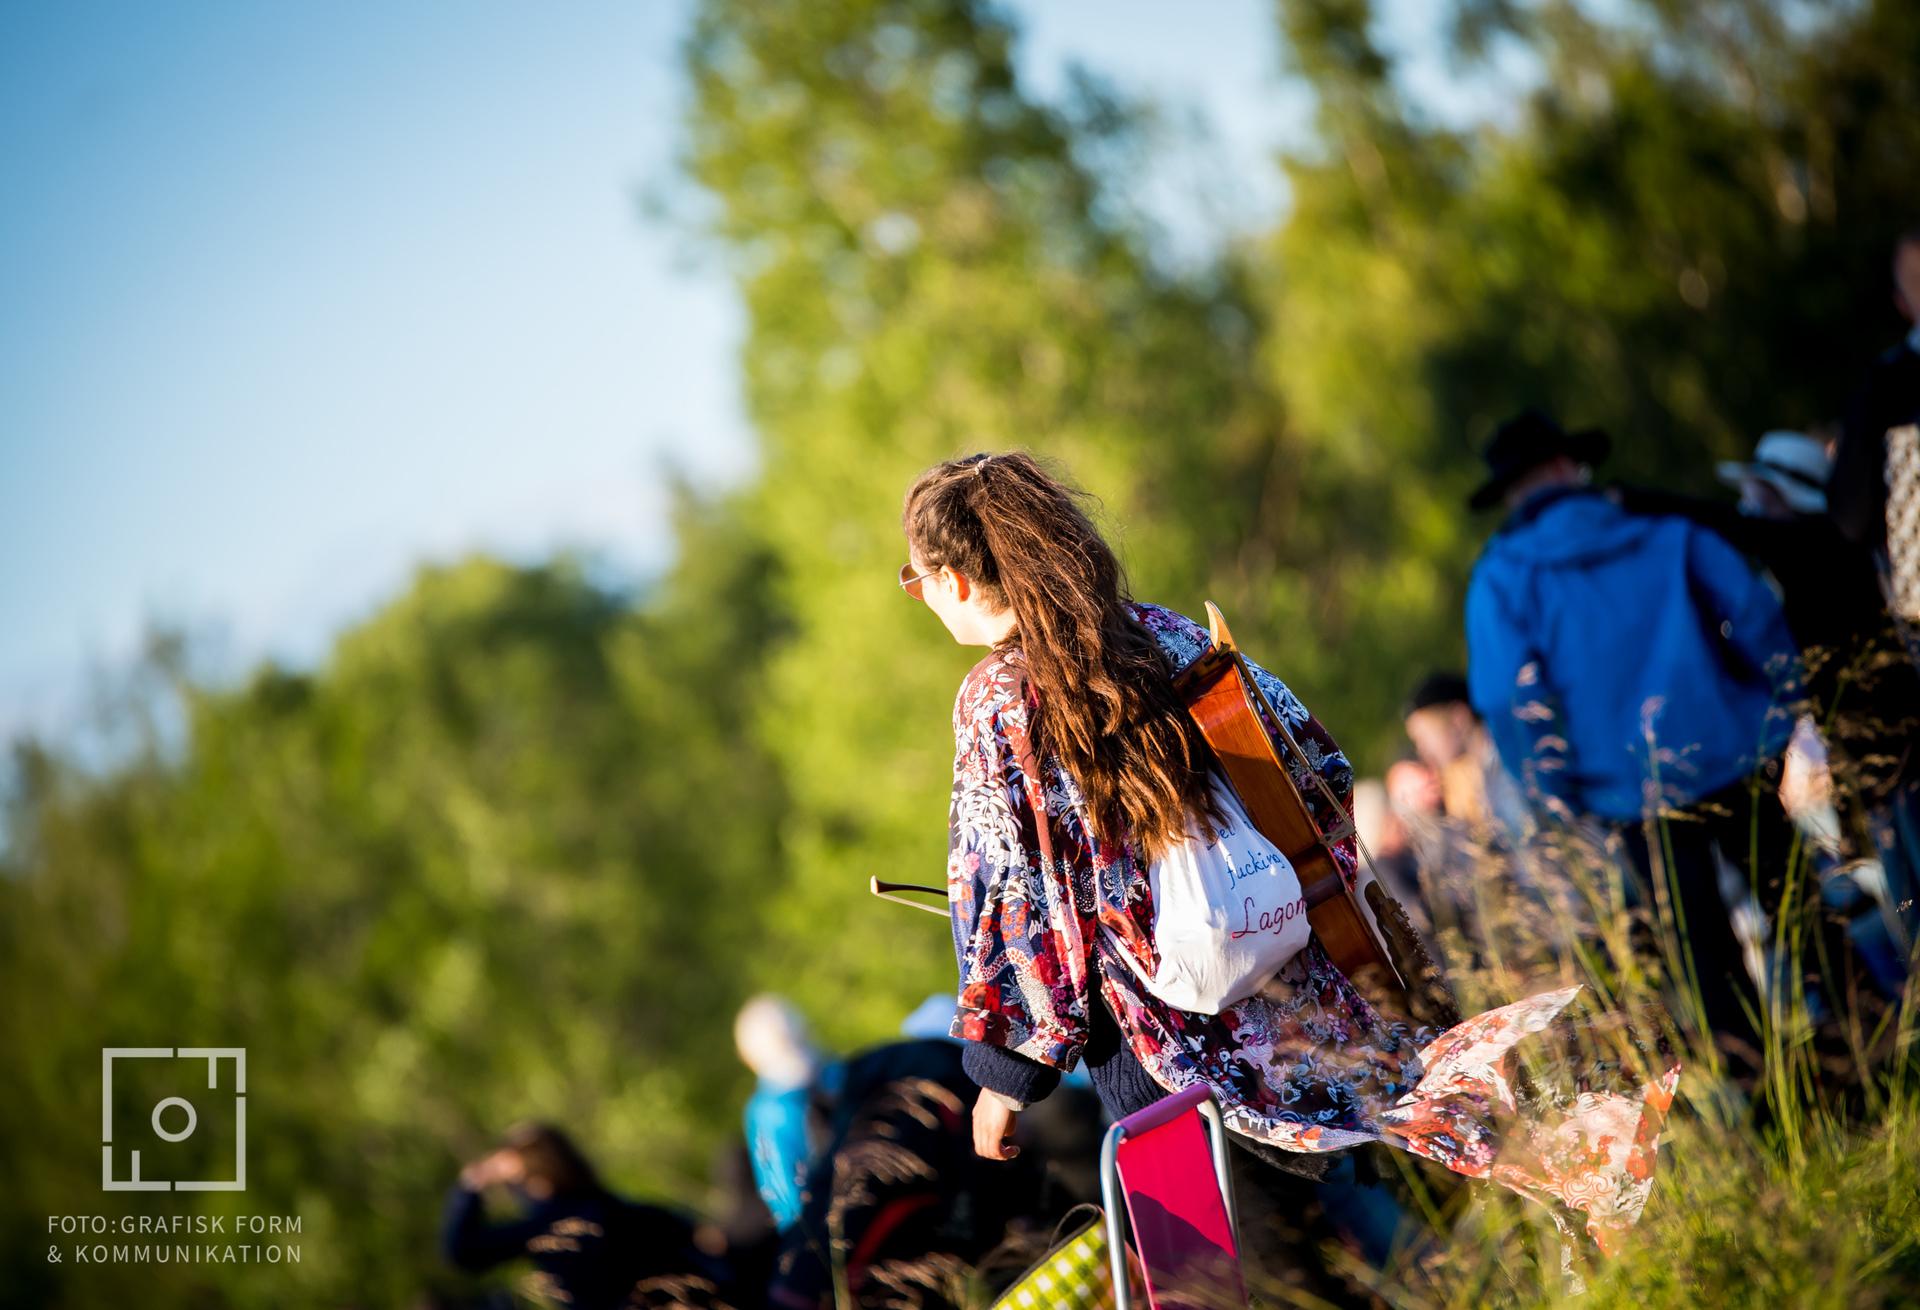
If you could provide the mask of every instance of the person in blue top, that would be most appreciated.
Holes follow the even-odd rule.
[[[1732,545],[1683,516],[1632,513],[1590,484],[1591,470],[1607,453],[1608,439],[1598,431],[1569,432],[1539,410],[1529,410],[1501,425],[1484,453],[1490,475],[1469,501],[1476,511],[1502,506],[1507,514],[1475,565],[1466,602],[1470,694],[1506,765],[1537,805],[1566,819],[1591,818],[1615,828],[1646,879],[1657,869],[1650,843],[1672,847],[1670,877],[1681,904],[1707,1026],[1744,1062],[1758,1036],[1745,1010],[1758,1000],[1719,891],[1713,846],[1754,878],[1764,906],[1777,897],[1791,845],[1791,826],[1776,796],[1782,757],[1793,728],[1797,651],[1777,597]],[[1668,818],[1664,834],[1647,819]]]
[[[735,1019],[735,1040],[740,1056],[756,1076],[756,1086],[744,1110],[744,1128],[757,1187],[779,1230],[786,1231],[799,1219],[804,1203],[803,1186],[818,1147],[819,1127],[816,1121],[816,1099],[831,1094],[842,1069],[819,1055],[797,1010],[783,998],[765,993],[748,1000]]]

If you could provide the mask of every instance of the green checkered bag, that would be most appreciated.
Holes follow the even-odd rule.
[[[1104,1212],[1096,1205],[1082,1205],[1069,1212],[1056,1230],[1056,1241],[1049,1252],[1024,1273],[993,1303],[992,1310],[1111,1310],[1115,1306],[1109,1257],[1109,1242]]]

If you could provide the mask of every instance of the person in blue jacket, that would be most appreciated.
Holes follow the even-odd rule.
[[[1604,432],[1568,432],[1536,409],[1502,423],[1485,452],[1490,475],[1469,501],[1476,511],[1504,505],[1507,515],[1475,564],[1466,605],[1470,694],[1507,766],[1538,805],[1564,818],[1594,818],[1615,828],[1646,879],[1655,875],[1654,849],[1672,848],[1669,876],[1681,903],[1707,1025],[1737,1057],[1758,1037],[1744,1007],[1759,1004],[1719,889],[1713,846],[1754,879],[1764,906],[1777,896],[1791,846],[1791,826],[1776,796],[1782,757],[1793,727],[1798,654],[1777,596],[1731,544],[1682,516],[1631,513],[1590,485],[1591,469],[1608,451]]]
[[[757,1187],[779,1231],[784,1232],[799,1220],[804,1204],[803,1185],[819,1150],[821,1128],[817,1121],[827,1101],[836,1095],[844,1070],[838,1062],[825,1059],[813,1044],[804,1020],[789,1000],[764,993],[749,999],[735,1018],[735,1041],[742,1059],[756,1075],[756,1084],[744,1110],[744,1129]]]

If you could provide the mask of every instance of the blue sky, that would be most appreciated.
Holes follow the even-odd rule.
[[[641,216],[640,193],[671,186],[680,88],[675,49],[691,8],[687,0],[585,1],[536,9],[503,3],[147,4],[67,0],[0,10],[0,558],[0,732],[71,729],[89,670],[125,663],[149,617],[186,623],[236,668],[266,655],[311,661],[334,632],[399,589],[417,562],[478,548],[526,558],[569,544],[599,549],[616,566],[640,571],[664,555],[660,470],[671,464],[713,483],[747,475],[754,456],[732,369],[742,316],[722,269],[690,255],[685,236]],[[1150,193],[1185,242],[1274,220],[1285,201],[1269,152],[1304,132],[1308,100],[1281,82],[1268,0],[1214,0],[1206,5],[1028,0],[1023,70],[1045,94],[1071,58],[1212,123],[1211,143],[1173,150]],[[1417,48],[1416,4],[1400,3],[1395,29]]]

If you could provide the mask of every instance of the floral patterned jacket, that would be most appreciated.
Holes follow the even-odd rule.
[[[1037,759],[1029,736],[1035,706],[1017,648],[991,653],[970,672],[957,695],[948,870],[950,912],[960,978],[953,1036],[1003,1047],[1057,1068],[1072,1069],[1087,1041],[1096,986],[1148,1075],[1171,1092],[1202,1081],[1211,1089],[1231,1129],[1287,1150],[1327,1152],[1381,1139],[1471,1176],[1488,1177],[1501,1141],[1491,1114],[1515,1109],[1502,1066],[1506,1049],[1558,1016],[1579,989],[1550,993],[1478,1016],[1440,1036],[1374,1010],[1312,939],[1263,991],[1212,1016],[1178,1011],[1153,996],[1141,982],[1157,970],[1148,865],[1134,844],[1101,842],[1091,832],[1084,796],[1055,756]],[[1606,1149],[1585,1151],[1579,1200],[1568,1198],[1567,1165],[1537,1162],[1518,1191],[1590,1210],[1590,1229],[1603,1211],[1609,1224],[1632,1223],[1648,1189],[1659,1114],[1630,1115],[1640,1126],[1619,1142],[1616,1108]],[[1316,771],[1345,808],[1352,784],[1352,768],[1333,740],[1280,679],[1254,664],[1253,675],[1308,757],[1289,760],[1317,824],[1331,832],[1340,822],[1308,771]],[[1175,674],[1209,649],[1207,630],[1175,611],[1135,602],[1131,612],[1157,639]],[[1343,875],[1353,878],[1355,854],[1351,837],[1334,847]],[[1665,1109],[1658,1094],[1645,1107]]]

